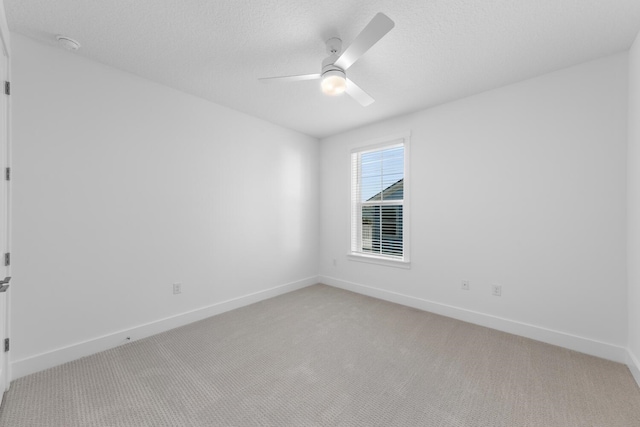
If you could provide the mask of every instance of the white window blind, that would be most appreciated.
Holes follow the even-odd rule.
[[[352,214],[351,221],[351,254],[362,255],[400,260],[408,259],[407,254],[405,216],[406,180],[406,137],[376,146],[353,151],[351,157],[352,166],[351,189]]]

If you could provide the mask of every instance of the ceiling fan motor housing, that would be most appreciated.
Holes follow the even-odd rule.
[[[342,74],[342,76],[346,78],[346,72],[342,69],[341,68],[336,66],[332,63],[328,63],[330,64],[323,64],[323,68],[322,69],[321,74],[323,77],[326,73],[333,72],[337,72]]]
[[[319,73],[324,77],[327,73],[336,71],[338,73],[331,73],[334,74],[342,74],[342,78],[346,78],[346,72],[341,68],[333,64],[338,60],[338,55],[334,53],[334,54],[326,58],[322,63],[322,71]]]
[[[346,80],[346,76],[345,72],[338,68],[334,68],[326,71],[323,71],[322,76],[323,79],[326,78],[333,76],[341,77],[341,78]]]
[[[332,69],[339,70],[344,72],[345,71],[341,68],[334,65],[334,64],[337,60],[340,57],[336,54],[332,54],[332,55],[324,59],[322,63],[322,69],[321,73],[324,74],[324,72],[329,71]]]

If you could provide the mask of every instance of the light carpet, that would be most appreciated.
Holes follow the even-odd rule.
[[[239,309],[16,380],[12,384],[0,412],[0,425],[14,427],[67,426],[378,426],[517,427],[521,426],[560,427],[640,427],[640,392],[626,366],[535,341],[322,285],[316,285]]]

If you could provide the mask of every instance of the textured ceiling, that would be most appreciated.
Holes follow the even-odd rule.
[[[409,1],[311,0],[102,0],[4,0],[10,29],[48,44],[55,44],[55,35],[60,34],[77,39],[83,45],[78,54],[183,91],[316,137],[324,137],[386,118],[421,109],[628,49],[640,27],[640,0],[413,0]],[[377,100],[370,107],[363,107],[347,96],[329,97],[321,93],[318,81],[272,84],[260,83],[257,78],[293,74],[318,73],[325,54],[325,39],[338,36],[347,46],[377,12],[383,12],[396,22],[395,28],[348,70],[348,76]]]

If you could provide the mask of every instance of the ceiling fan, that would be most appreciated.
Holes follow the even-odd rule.
[[[346,70],[352,65],[367,51],[394,27],[394,22],[382,13],[378,13],[374,17],[349,46],[342,53],[342,41],[338,38],[332,38],[326,41],[328,56],[322,63],[321,74],[311,74],[264,78],[258,79],[264,82],[290,82],[320,79],[323,92],[328,95],[339,95],[345,92],[357,101],[363,106],[367,106],[374,102],[374,99],[353,82],[346,77]]]

